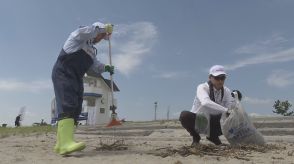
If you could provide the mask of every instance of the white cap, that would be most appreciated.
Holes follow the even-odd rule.
[[[97,22],[93,23],[93,27],[94,26],[101,28],[105,28],[105,24],[100,22]]]
[[[215,65],[211,67],[209,73],[210,75],[214,76],[218,76],[224,74],[222,75],[226,75],[226,73],[223,66],[219,65]]]
[[[97,22],[93,23],[93,26],[96,26],[94,27],[99,28],[99,33],[105,33],[106,32],[105,29],[105,24],[100,22]]]

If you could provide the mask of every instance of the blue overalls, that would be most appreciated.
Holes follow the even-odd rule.
[[[80,50],[72,54],[68,54],[62,49],[56,63],[53,68],[52,75],[52,79],[54,87],[55,94],[58,113],[58,120],[65,118],[72,118],[77,119],[81,112],[83,99],[83,90],[84,92],[83,83],[83,76],[93,63],[92,59],[84,50]]]

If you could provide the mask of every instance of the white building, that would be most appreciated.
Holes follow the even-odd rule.
[[[110,106],[112,105],[111,92],[111,81],[107,79],[100,75],[102,74],[97,74],[94,72],[88,72],[84,77],[84,93],[83,100],[82,113],[79,119],[80,121],[84,120],[87,125],[107,124],[110,120],[110,116],[112,111],[110,111]],[[52,120],[51,122],[52,124],[56,123],[56,112],[55,97],[52,101],[51,108],[51,116]],[[113,84],[114,92],[118,92],[119,90],[116,84],[114,82]],[[117,101],[114,97],[114,104],[117,108]]]

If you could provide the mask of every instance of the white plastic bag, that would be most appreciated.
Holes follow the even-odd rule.
[[[265,141],[263,137],[260,132],[258,132],[252,123],[248,115],[247,114],[243,109],[240,102],[239,102],[237,94],[235,94],[236,104],[235,108],[231,110],[231,112],[229,116],[226,115],[226,113],[223,114],[221,120],[221,126],[222,132],[223,134],[230,144],[234,145],[241,144],[252,144],[261,145],[265,144]]]

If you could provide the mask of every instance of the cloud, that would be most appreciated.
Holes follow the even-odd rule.
[[[155,26],[150,22],[137,22],[137,23],[125,25],[125,24],[117,26],[117,32],[113,34],[113,38],[114,42],[113,44],[115,48],[114,50],[115,52],[113,56],[113,62],[116,67],[118,71],[125,75],[128,75],[138,70],[144,59],[150,52],[153,46],[157,39],[157,30]]]
[[[273,100],[269,99],[261,99],[255,98],[245,97],[244,100],[241,101],[245,101],[243,102],[254,105],[271,105],[275,102]]]
[[[293,72],[289,72],[284,70],[276,70],[274,71],[273,71],[271,75],[267,78],[267,81],[268,85],[275,87],[281,88],[286,87],[287,87],[294,84],[294,74]]]
[[[226,65],[225,66],[227,70],[233,70],[251,65],[257,64],[270,63],[285,62],[289,62],[294,60],[294,48],[290,48],[286,49],[283,46],[288,40],[278,34],[277,34],[270,36],[270,39],[253,43],[253,44],[246,45],[239,48],[235,51],[238,54],[251,54],[256,56],[238,60],[234,64]]]
[[[169,79],[173,79],[187,77],[188,75],[188,73],[184,72],[162,72],[158,74],[153,76],[154,78]]]
[[[240,54],[262,54],[270,52],[279,51],[284,48],[283,47],[282,44],[288,41],[288,40],[284,38],[284,37],[279,34],[273,34],[270,38],[263,41],[258,41],[248,45],[245,45],[241,47],[236,50],[235,49],[235,53]]]
[[[261,114],[257,113],[249,113],[249,116],[254,117],[263,116]]]
[[[225,65],[226,69],[229,70],[234,70],[238,68],[244,67],[250,65],[257,64],[270,63],[285,62],[289,62],[294,60],[294,48],[292,48],[278,52],[270,54],[260,54],[250,58],[244,59],[238,61],[234,64],[230,65]]]
[[[249,113],[249,116],[252,117],[270,117],[273,116],[269,114],[265,114],[253,113]]]
[[[0,91],[5,91],[22,92],[39,92],[45,90],[49,90],[53,89],[51,80],[41,80],[26,82],[16,80],[12,80],[0,79]]]

